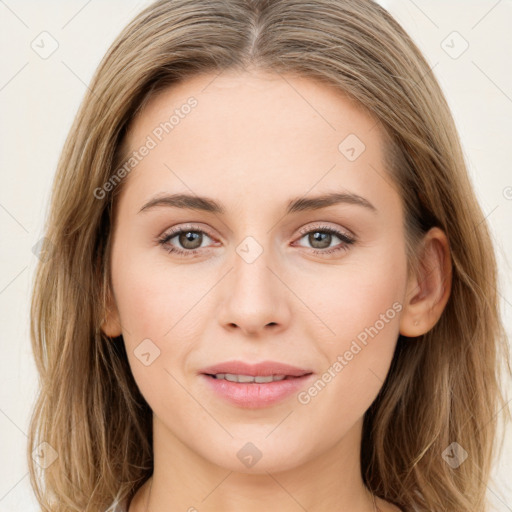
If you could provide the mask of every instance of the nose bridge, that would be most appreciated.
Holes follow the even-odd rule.
[[[254,236],[248,236],[235,248],[236,255],[234,258],[234,286],[241,289],[242,292],[252,290],[253,293],[269,293],[269,288],[273,285],[269,282],[272,275],[268,267],[272,266],[271,257],[271,251],[269,242],[264,240],[260,243]]]
[[[275,263],[269,238],[259,235],[258,239],[254,236],[247,236],[236,246],[232,261],[233,270],[226,284],[227,288],[219,320],[225,325],[235,325],[248,332],[255,332],[270,324],[281,324],[286,321],[284,313],[287,309],[284,303],[283,285],[274,274]]]

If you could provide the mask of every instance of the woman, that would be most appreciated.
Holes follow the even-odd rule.
[[[453,120],[439,85],[421,53],[397,22],[381,6],[366,0],[280,1],[237,0],[204,2],[169,0],[152,3],[124,29],[101,63],[65,144],[54,186],[46,236],[52,247],[51,257],[39,265],[33,298],[31,339],[43,387],[31,422],[29,451],[43,446],[59,455],[43,465],[29,457],[32,484],[43,510],[158,512],[166,510],[395,511],[486,511],[486,487],[495,450],[496,413],[506,404],[499,386],[500,358],[510,367],[506,341],[498,310],[496,264],[486,223],[471,187]]]

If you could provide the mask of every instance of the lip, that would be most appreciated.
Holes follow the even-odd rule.
[[[312,371],[307,369],[296,367],[283,363],[267,361],[256,364],[250,364],[239,361],[231,361],[204,368],[200,373],[200,377],[211,390],[232,405],[242,408],[262,408],[271,406],[291,396],[307,385],[314,375]],[[227,373],[254,376],[287,375],[287,379],[266,383],[244,383],[232,382],[222,379],[217,379],[211,375],[220,373]]]
[[[312,372],[310,369],[296,367],[285,363],[270,361],[265,361],[255,364],[251,364],[236,360],[219,363],[201,370],[200,373],[205,374],[217,374],[224,373],[253,376],[260,376],[283,375],[295,377],[299,377]]]

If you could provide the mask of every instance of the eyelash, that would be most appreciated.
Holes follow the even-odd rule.
[[[351,245],[355,243],[356,239],[342,232],[327,226],[321,226],[300,231],[301,236],[299,240],[310,233],[319,232],[324,232],[335,236],[342,240],[343,245],[328,249],[311,249],[312,254],[326,255],[338,252],[339,251],[347,251]],[[187,227],[182,227],[165,234],[161,237],[156,238],[158,242],[168,253],[174,253],[181,256],[188,257],[192,257],[201,251],[201,249],[183,250],[169,244],[169,241],[182,233],[187,232],[202,233],[213,239],[208,233],[196,226],[191,226]]]

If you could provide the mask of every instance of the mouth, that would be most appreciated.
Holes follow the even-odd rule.
[[[222,378],[233,381],[233,377],[245,379],[238,382],[245,382],[254,377],[275,377],[279,378],[296,377],[300,377],[306,374],[312,373],[312,370],[275,361],[265,361],[258,363],[248,363],[238,360],[219,363],[201,370],[200,373]]]
[[[253,365],[239,361],[233,361],[216,365],[202,370],[200,376],[210,390],[213,390],[215,397],[219,397],[231,405],[243,408],[259,408],[268,407],[282,401],[297,392],[309,383],[313,376],[313,371],[276,362],[265,362]]]
[[[215,379],[221,380],[225,380],[230,382],[247,383],[265,383],[276,382],[284,380],[295,379],[302,377],[303,376],[280,375],[258,376],[235,374],[226,374],[221,373],[217,374],[204,374]],[[303,375],[309,375],[312,373],[307,373]]]

